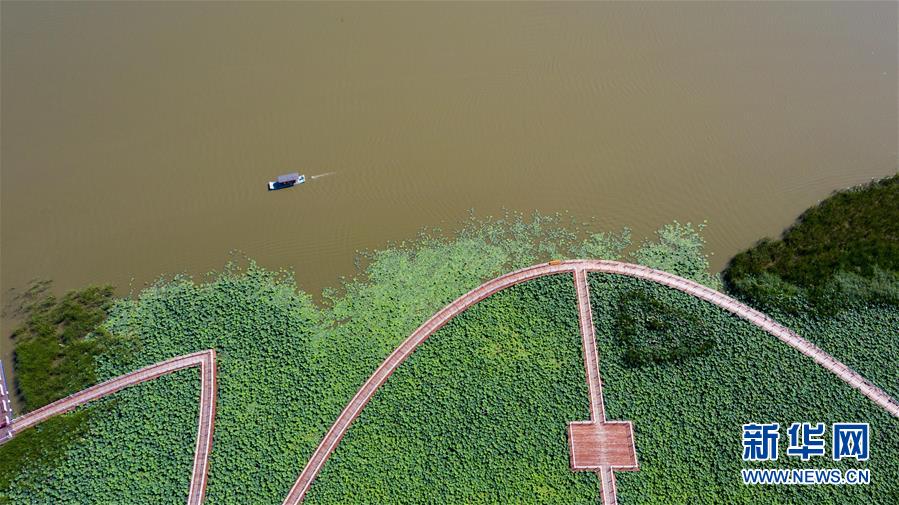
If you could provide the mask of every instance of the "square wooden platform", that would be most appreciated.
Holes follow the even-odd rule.
[[[634,443],[632,424],[628,421],[595,422],[589,421],[569,423],[569,439],[571,454],[571,470],[598,470],[605,467],[620,471],[634,471],[639,470]]]

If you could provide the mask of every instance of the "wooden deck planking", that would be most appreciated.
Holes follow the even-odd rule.
[[[598,365],[599,361],[594,328],[586,270],[579,268],[574,271],[574,279],[576,287],[580,330],[582,338],[582,343],[589,395],[591,420],[601,422],[605,420],[604,406],[602,392],[602,384]]]
[[[616,471],[635,471],[639,469],[634,444],[632,423],[625,421],[598,422],[573,422],[569,424],[569,433],[571,452],[571,469],[576,470],[600,470],[607,467]]]
[[[462,296],[434,315],[405,340],[376,370],[350,401],[320,443],[285,499],[284,504],[299,503],[329,457],[361,411],[379,388],[416,348],[455,316],[498,291],[541,276],[573,272],[577,289],[580,326],[585,352],[585,364],[590,395],[591,423],[609,425],[618,422],[605,422],[601,383],[586,273],[596,272],[634,277],[668,286],[714,304],[757,326],[812,359],[895,417],[899,417],[899,402],[855,371],[764,314],[705,286],[667,273],[638,265],[602,260],[572,260],[538,265],[515,271],[496,278]],[[97,385],[12,420],[4,426],[0,421],[0,442],[51,417],[72,410],[78,406],[133,385],[191,366],[199,366],[201,371],[201,394],[198,432],[188,500],[188,504],[199,504],[204,500],[214,428],[216,389],[215,350],[208,350],[159,363]],[[611,505],[617,502],[613,469],[630,469],[611,465],[610,459],[600,459],[600,468],[597,472],[604,490],[603,503]],[[601,438],[591,450],[587,439],[570,442],[588,452],[602,451],[603,443],[624,451],[621,437]]]
[[[489,281],[458,298],[429,319],[417,329],[384,361],[350,401],[321,441],[282,503],[289,505],[300,503],[317,475],[352,423],[378,389],[396,369],[415,349],[448,321],[474,304],[501,290],[538,277],[566,272],[575,273],[579,270],[627,276],[658,283],[700,298],[727,310],[757,326],[813,359],[895,417],[899,417],[899,403],[875,385],[810,343],[765,315],[729,297],[700,284],[665,272],[638,265],[606,260],[569,260],[532,266],[503,275]],[[600,471],[600,479],[614,490],[614,475],[609,471]],[[615,503],[614,491],[603,498]],[[591,405],[594,398],[591,394]]]
[[[214,426],[216,393],[216,355],[214,350],[208,350],[170,359],[109,380],[73,394],[14,419],[10,425],[10,439],[21,432],[53,417],[73,410],[77,407],[132,386],[137,385],[180,370],[196,366],[200,368],[201,384],[200,409],[196,445],[190,486],[187,501],[188,505],[199,505],[204,499]]]
[[[576,287],[580,328],[590,403],[591,420],[587,422],[573,422],[569,424],[569,442],[572,471],[591,470],[596,471],[600,481],[600,494],[603,505],[617,505],[617,494],[613,470],[622,470],[635,471],[639,469],[633,437],[632,423],[622,421],[606,422],[602,391],[602,387],[592,310],[587,279],[587,269],[575,267],[574,280]]]

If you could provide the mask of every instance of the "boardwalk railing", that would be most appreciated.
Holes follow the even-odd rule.
[[[285,499],[283,504],[296,504],[301,502],[315,478],[350,426],[380,387],[400,365],[425,341],[454,317],[492,294],[520,283],[543,276],[562,273],[572,273],[576,284],[580,325],[584,345],[592,421],[604,421],[602,392],[586,272],[599,272],[633,277],[658,283],[694,296],[723,308],[757,326],[812,359],[894,416],[899,418],[899,402],[856,372],[768,316],[706,286],[665,272],[637,265],[605,260],[572,260],[537,265],[512,272],[489,281],[457,299],[428,319],[394,350],[358,391],[343,410],[317,447]],[[0,427],[0,443],[43,421],[120,390],[185,368],[199,366],[201,378],[200,412],[193,468],[187,504],[198,505],[204,500],[214,428],[217,379],[214,350],[208,350],[167,360],[110,380],[78,392],[41,408],[10,420],[2,415],[12,413],[7,400],[0,404]],[[605,503],[616,503],[614,475],[610,468],[603,468],[599,473]],[[5,398],[8,393],[5,383],[0,380],[0,397]]]
[[[570,260],[532,266],[503,275],[489,281],[460,297],[435,314],[416,330],[380,365],[349,402],[321,441],[283,502],[286,505],[292,505],[300,503],[317,475],[350,426],[378,389],[414,350],[451,319],[476,303],[499,291],[534,278],[566,272],[597,272],[627,276],[658,283],[697,297],[723,308],[755,325],[811,358],[894,416],[899,418],[899,403],[875,385],[819,348],[760,312],[710,288],[689,280],[661,271],[638,265],[606,260]],[[603,480],[611,480],[610,489],[614,489],[614,475],[600,475]]]
[[[16,418],[8,425],[10,439],[19,433],[57,415],[70,411],[84,404],[114,393],[128,387],[143,383],[176,371],[196,366],[200,367],[201,383],[201,391],[197,438],[190,486],[187,503],[191,505],[197,505],[203,502],[204,498],[214,427],[216,393],[217,383],[216,379],[215,350],[208,350],[167,360],[109,380],[76,393]]]

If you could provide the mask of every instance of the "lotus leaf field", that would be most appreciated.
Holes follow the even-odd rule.
[[[804,356],[758,328],[718,308],[680,292],[631,278],[591,274],[590,287],[608,418],[633,420],[641,471],[617,473],[620,503],[738,503],[891,504],[899,497],[899,421]],[[702,319],[714,345],[707,353],[668,363],[632,366],[617,338],[616,310],[621,294],[635,289],[650,293],[653,299],[673,305]],[[830,455],[805,462],[784,455],[787,441],[785,429],[791,422],[822,422],[828,425],[844,421],[870,422],[872,433],[872,457],[868,462],[832,461]],[[853,467],[870,468],[873,483],[859,486],[745,486],[740,483],[740,468],[848,468]],[[780,459],[762,464],[741,461],[741,425],[750,422],[779,422],[782,428]],[[858,317],[855,328],[884,336],[895,329],[887,319]],[[843,344],[833,346],[832,351],[856,352],[863,341],[839,338],[839,333],[828,337]],[[896,364],[896,358],[881,362],[885,371]],[[803,327],[796,330],[811,336]]]
[[[587,503],[596,501],[597,483],[595,475],[571,472],[568,465],[567,422],[589,419],[588,396],[583,364],[574,285],[570,275],[558,275],[530,281],[497,294],[471,308],[433,335],[397,370],[356,421],[310,491],[305,503],[517,503],[537,501],[545,503]]]
[[[560,257],[597,257],[638,261],[721,288],[717,276],[710,274],[697,228],[674,223],[628,253],[629,233],[587,233],[555,217],[537,216],[529,221],[514,215],[500,220],[471,221],[451,240],[432,233],[361,257],[359,275],[324,293],[321,304],[298,289],[290,274],[234,265],[202,282],[183,277],[162,280],[133,298],[116,301],[102,330],[112,338],[96,358],[95,374],[99,381],[175,356],[210,348],[217,349],[219,395],[206,503],[214,504],[280,503],[317,444],[348,400],[390,351],[434,311],[485,280],[520,266]],[[633,420],[641,471],[617,474],[620,503],[843,503],[899,504],[899,422],[810,360],[769,335],[715,307],[684,294],[643,281],[592,273],[589,279],[608,419]],[[598,477],[569,471],[566,423],[590,417],[572,276],[557,275],[523,283],[480,302],[433,335],[385,384],[350,430],[308,493],[307,503],[596,503]],[[187,492],[198,411],[199,378],[192,368],[131,388],[26,432],[21,439],[35,448],[58,439],[59,423],[90,413],[62,457],[27,460],[0,490],[0,503],[184,503]],[[865,486],[743,486],[738,469],[754,465],[741,461],[740,424],[752,422],[871,422],[871,460],[861,464],[823,458],[804,463],[787,457],[758,467],[862,467],[871,469],[872,484]],[[858,302],[833,313],[774,313],[776,317],[895,394],[899,388],[895,340],[899,309],[888,303]],[[630,360],[622,338],[638,341],[652,359]],[[652,323],[673,312],[680,321],[701,321],[693,330]],[[0,445],[0,463],[23,446]],[[635,313],[625,329],[618,310],[624,305]],[[699,342],[703,352],[680,352],[686,344]]]

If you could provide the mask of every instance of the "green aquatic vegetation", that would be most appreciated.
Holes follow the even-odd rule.
[[[766,298],[753,291],[750,279],[766,272],[777,276],[786,283],[813,291],[825,287],[838,272],[848,272],[868,278],[874,276],[876,269],[899,274],[899,174],[861,186],[838,192],[803,213],[793,225],[777,240],[764,239],[749,249],[736,255],[730,262],[724,273],[724,278],[729,290],[759,303],[766,303]]]
[[[570,472],[566,430],[569,421],[589,419],[588,398],[578,325],[576,298],[570,274],[541,278],[493,295],[454,319],[425,342],[389,379],[356,421],[310,491],[305,503],[589,503],[597,499],[596,475]]]
[[[361,254],[357,275],[343,281],[340,288],[324,292],[324,307],[316,306],[310,296],[297,289],[290,275],[283,272],[268,272],[251,264],[245,268],[234,266],[200,284],[184,276],[161,281],[141,292],[136,299],[116,301],[103,328],[117,337],[97,358],[97,380],[103,380],[174,356],[209,348],[218,350],[219,391],[215,437],[208,488],[208,503],[273,503],[281,500],[330,424],[362,383],[397,344],[439,308],[485,280],[512,269],[558,257],[577,256],[584,251],[622,251],[628,234],[600,234],[567,223],[562,216],[524,216],[509,214],[498,219],[470,219],[451,239],[438,230],[423,232],[416,240],[391,245],[389,249]],[[16,479],[22,501],[41,501],[41,497],[63,488],[90,498],[86,484],[25,469]],[[98,414],[90,422],[93,433],[105,433],[117,440],[114,427],[125,425],[141,426],[149,422],[145,412],[157,412],[159,407],[148,402],[144,410],[115,418]],[[160,496],[176,496],[187,488],[171,478],[158,482]],[[185,397],[174,397],[165,404],[168,411],[190,411],[196,407]],[[72,464],[89,465],[93,458],[87,452],[68,454]],[[124,479],[126,466],[108,469],[107,480]],[[54,476],[56,465],[47,464],[48,472]]]
[[[231,268],[209,283],[196,284],[183,277],[162,283],[144,291],[136,302],[121,302],[113,310],[107,326],[115,334],[133,335],[142,347],[127,360],[100,357],[100,371],[113,376],[173,356],[210,348],[217,349],[218,395],[215,433],[208,485],[208,503],[274,503],[281,499],[325,428],[330,411],[318,408],[321,398],[331,394],[312,358],[313,340],[328,337],[319,312],[308,295],[298,293],[290,276],[266,271],[251,265],[245,269]],[[159,484],[169,496],[186,492],[186,484],[171,480]],[[168,403],[168,409],[195,408],[196,399],[179,398]],[[106,419],[97,419],[96,424],[105,423]]]
[[[891,503],[899,490],[899,423],[856,391],[774,337],[723,310],[682,293],[640,280],[592,273],[590,282],[608,418],[634,420],[641,472],[618,474],[620,503]],[[438,332],[392,376],[361,416],[310,491],[310,503],[376,502],[421,503],[440,499],[447,503],[590,502],[589,496],[536,493],[535,482],[544,483],[548,477],[531,475],[519,480],[527,443],[510,443],[519,430],[538,438],[532,430],[503,423],[502,416],[512,419],[541,408],[521,401],[512,387],[482,380],[479,347],[486,344],[523,356],[520,345],[504,346],[505,338],[522,328],[538,328],[528,341],[546,342],[538,336],[547,334],[540,316],[507,310],[508,291],[481,303]],[[819,458],[808,463],[782,456],[776,464],[758,464],[764,468],[869,468],[878,482],[869,486],[794,486],[748,487],[739,482],[740,468],[754,466],[741,460],[741,424],[756,421],[808,421],[861,421],[872,423],[872,450],[879,453],[865,464]],[[675,313],[681,322],[702,321],[682,329],[679,342],[712,342],[708,349],[685,360],[633,366],[620,340],[621,304],[637,305],[633,331],[638,338],[654,342],[660,315]],[[577,324],[568,276],[559,276],[559,288],[571,302],[551,304],[557,314],[568,314],[569,325]],[[483,398],[493,399],[495,390],[517,409],[471,410],[465,406],[484,407]],[[889,329],[893,323],[875,317],[860,324],[873,331]],[[496,444],[479,444],[477,436],[486,424]],[[545,442],[546,447],[562,448],[564,432]],[[572,369],[569,379],[583,388],[583,376]],[[524,291],[537,281],[515,288]],[[493,485],[480,484],[490,478]],[[498,411],[501,419],[491,420]]]
[[[25,320],[13,333],[15,376],[14,388],[19,395],[23,409],[29,412],[96,383],[95,356],[107,350],[114,339],[102,326],[113,297],[112,287],[106,286],[94,286],[67,293],[61,298],[45,295],[48,283],[39,283],[22,295],[15,314]],[[28,432],[5,444],[0,452],[0,490],[8,488],[13,477],[30,467],[59,464],[73,438],[87,429],[88,409],[74,415],[52,420],[39,428]]]
[[[895,398],[899,397],[899,340],[896,336],[899,325],[899,309],[892,305],[874,304],[857,304],[843,309],[830,317],[817,317],[806,315],[793,316],[788,314],[778,315],[779,320],[870,380]]]
[[[652,263],[684,266],[678,273],[711,284],[715,277],[694,267],[706,261],[691,228],[673,225],[626,256],[627,235],[587,233],[555,216],[532,220],[513,215],[498,219],[472,220],[452,239],[436,231],[423,233],[418,239],[361,256],[357,274],[323,295],[323,306],[298,289],[288,273],[233,266],[201,283],[182,276],[163,280],[141,292],[136,299],[116,301],[103,328],[116,338],[96,356],[96,380],[103,380],[171,357],[209,348],[218,351],[219,395],[207,503],[280,503],[326,430],[361,384],[396,345],[439,308],[485,280],[512,269],[549,259],[581,256],[583,251],[603,251],[611,257],[642,258]],[[560,423],[586,418],[586,397],[570,275],[525,284],[481,303],[442,330],[390,379],[351,431],[315,486],[316,501],[348,501],[353,485],[404,503],[428,498],[428,485],[450,492],[448,502],[582,502],[595,500],[596,477],[567,471],[567,440],[558,437]],[[611,417],[636,420],[638,452],[645,471],[619,475],[622,503],[688,502],[701,494],[739,502],[786,501],[791,492],[835,502],[846,493],[848,504],[865,495],[874,504],[893,488],[887,485],[867,490],[767,491],[752,497],[727,473],[714,468],[732,469],[733,459],[705,458],[709,447],[739,447],[737,416],[768,420],[767,397],[781,395],[805,406],[804,394],[811,391],[823,398],[800,410],[771,410],[771,416],[814,415],[872,419],[883,459],[871,464],[875,478],[899,480],[889,463],[897,444],[893,420],[881,420],[863,397],[804,365],[795,365],[789,349],[702,302],[639,283],[601,285],[591,276],[592,296],[610,296],[596,312],[602,370]],[[89,427],[61,457],[19,469],[6,492],[14,503],[139,503],[182,502],[187,489],[197,414],[196,374],[187,371],[122,392],[90,409]],[[705,323],[714,347],[689,359],[632,367],[625,363],[617,333],[618,294],[644,289],[689,324],[695,318]],[[879,304],[865,319],[851,310],[841,311],[852,331],[840,332],[844,323],[816,318],[794,322],[804,336],[806,326],[825,333],[828,344],[852,346],[852,355],[863,361],[863,349],[886,338],[896,323],[894,308]],[[878,381],[896,380],[886,345],[863,372]],[[721,408],[723,420],[710,425],[723,433],[704,433],[699,421]],[[748,361],[757,348],[774,357],[760,369]],[[407,450],[425,459],[387,462],[379,453],[401,456]],[[851,344],[852,334],[867,334],[871,339]],[[359,476],[367,461],[372,462],[366,482]],[[14,446],[0,445],[0,463]],[[434,415],[434,404],[448,411],[446,417]],[[468,474],[458,461],[475,464]],[[510,380],[520,375],[525,382],[515,387]],[[391,471],[404,476],[390,484]],[[464,413],[469,424],[451,418]],[[647,330],[639,320],[635,332]]]
[[[899,303],[899,175],[836,193],[816,206],[809,209],[777,240],[764,240],[733,258],[723,276],[729,292],[771,315],[858,371],[895,396],[899,394],[899,341],[895,338]]]
[[[571,246],[570,251],[572,257],[580,259],[596,259],[619,260],[624,256],[625,249],[630,246],[631,240],[631,233],[628,228],[624,228],[621,232],[617,233],[611,232],[603,232],[591,233],[586,236],[581,244],[577,245]]]
[[[590,284],[607,418],[633,420],[640,472],[617,474],[620,503],[746,503],[893,504],[899,493],[899,421],[808,358],[763,331],[717,307],[674,290],[635,279],[591,273]],[[702,320],[715,346],[706,353],[677,362],[635,367],[628,363],[627,350],[620,345],[617,310],[623,297],[635,290],[651,294],[652,298],[679,308]],[[869,462],[832,461],[830,455],[805,462],[784,455],[787,440],[785,429],[791,422],[867,422],[872,425],[871,458]],[[860,486],[744,486],[740,480],[740,468],[869,468],[873,484]],[[753,464],[741,460],[741,425],[750,422],[779,422],[781,426],[781,457],[775,462]],[[854,321],[856,328],[876,332],[876,338],[883,338],[891,326],[894,331],[897,314],[894,308],[890,317],[885,313]],[[895,361],[880,360],[882,378],[895,372]],[[823,323],[818,330],[840,330],[846,320]],[[863,340],[844,344],[861,353],[868,342]],[[639,331],[652,332],[644,325]]]
[[[625,361],[632,366],[638,366],[679,360],[706,353],[714,344],[702,319],[641,289],[633,289],[622,294],[617,305],[617,341],[624,350]]]
[[[83,410],[77,413],[51,419],[5,443],[0,453],[0,503],[10,503],[4,491],[8,489],[13,479],[27,468],[36,468],[42,466],[56,466],[65,456],[66,448],[69,442],[82,436],[87,429],[86,422],[88,410]]]
[[[721,289],[721,282],[718,276],[709,273],[709,263],[707,255],[704,253],[705,241],[701,234],[705,224],[695,226],[691,223],[682,224],[676,221],[660,228],[656,233],[657,239],[654,241],[647,239],[630,255],[629,260],[635,263],[658,269],[690,279],[715,289]]]
[[[824,310],[831,314],[843,309],[857,306],[886,305],[899,306],[899,272],[888,272],[875,266],[867,277],[851,272],[840,271],[834,274],[831,280],[823,290],[825,295],[818,303],[826,304]]]
[[[763,272],[757,275],[748,276],[728,285],[728,292],[736,297],[765,312],[772,313],[778,312],[796,315],[812,309],[806,290],[790,283],[770,272]]]
[[[20,503],[87,504],[113,504],[184,503],[189,485],[199,410],[199,375],[196,367],[160,377],[152,381],[128,388],[38,426],[19,436],[26,437],[41,432],[63,430],[89,412],[88,421],[74,432],[59,434],[69,440],[62,455],[49,466],[46,460],[32,460],[19,475],[11,477],[12,483],[0,491],[0,502]]]
[[[94,286],[68,293],[61,298],[48,296],[34,302],[24,309],[27,315],[21,327],[14,331],[16,384],[21,394],[25,410],[33,410],[94,384],[96,379],[93,357],[102,352],[110,342],[111,336],[101,327],[113,297],[113,289],[109,286]]]

